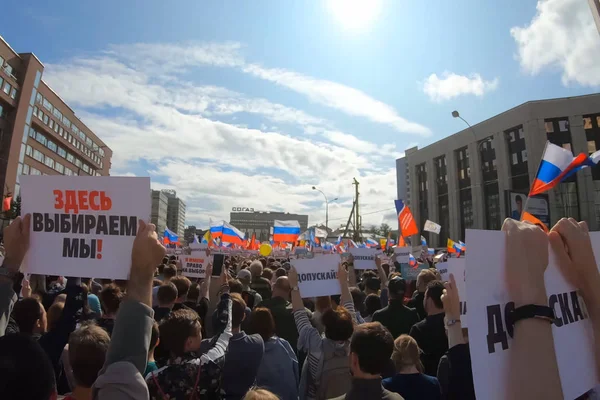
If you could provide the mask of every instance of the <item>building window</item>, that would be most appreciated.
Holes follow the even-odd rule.
[[[63,174],[64,172],[64,165],[58,162],[55,162],[55,170],[60,173]]]
[[[82,168],[84,172],[89,173],[90,168],[89,167],[87,164],[83,163],[83,164]]]
[[[7,95],[9,94],[11,89],[11,85],[7,82],[6,83],[5,81],[3,90]]]
[[[59,127],[59,134],[62,138],[63,137],[64,129],[61,127]]]
[[[28,175],[30,171],[30,166],[26,164],[23,164],[23,168],[22,173],[24,175]]]
[[[478,149],[480,153],[483,183],[485,229],[492,230],[499,230],[501,221],[500,210],[500,201],[497,170],[496,154],[492,137],[489,137],[483,141],[478,143]],[[523,130],[518,130],[515,136],[515,141],[524,139]]]
[[[63,158],[65,158],[67,154],[65,150],[63,148],[59,147],[58,147],[57,151],[59,155]]]
[[[30,175],[42,175],[41,171],[33,167],[30,167]]]
[[[46,156],[44,164],[50,168],[54,169],[54,160],[51,158]]]
[[[515,191],[528,192],[529,188],[528,160],[523,158],[524,153],[526,156],[526,146],[524,136],[521,132],[523,131],[522,125],[510,129],[504,132],[507,141],[508,147],[510,170],[511,188]],[[514,136],[518,138],[513,140]]]
[[[448,188],[447,167],[446,156],[442,156],[434,159],[437,195],[438,213],[438,222],[442,227],[439,236],[439,246],[444,246],[448,238],[449,217],[448,196]]]
[[[424,162],[423,164],[417,165],[416,168],[418,191],[418,198],[419,220],[419,226],[424,226],[425,221],[428,219],[428,191],[427,170],[426,165]],[[428,240],[429,238],[428,231],[422,233]]]
[[[44,159],[44,155],[39,151],[35,149],[33,151],[33,157],[35,160],[43,163]]]
[[[52,130],[54,126],[54,120],[50,119],[49,121],[49,125],[48,123],[50,129]]]
[[[38,113],[38,108],[36,107],[34,107],[33,111],[33,115],[37,117]]]
[[[26,145],[26,155],[31,157],[33,152],[33,148],[29,145]]]
[[[43,120],[44,124],[46,124],[47,125],[49,121],[48,115],[44,114],[43,116]]]
[[[46,146],[47,142],[47,140],[45,136],[38,132],[36,134],[36,141],[37,141],[45,146]]]
[[[54,129],[55,133],[58,133],[59,129],[57,128],[59,128],[58,123],[55,123],[54,125]]]
[[[470,186],[469,188],[463,189],[459,191],[459,197],[461,224],[461,240],[465,241],[465,230],[473,227],[473,207]]]
[[[42,95],[38,92],[36,95],[36,102],[38,103],[42,103],[43,99]]]
[[[57,152],[57,145],[53,142],[49,140],[48,139],[47,147],[54,152]]]
[[[67,176],[71,176],[73,175],[73,171],[70,168],[66,167],[65,166],[64,173]]]
[[[16,88],[13,87],[11,90],[10,96],[12,99],[16,99],[17,92]]]
[[[75,165],[80,168],[82,167],[82,163],[80,159],[79,158],[75,158]]]
[[[63,116],[63,123],[67,128],[71,128],[71,124],[70,120]]]
[[[33,138],[34,140],[36,137],[37,132],[32,128],[30,126],[29,131],[29,137]]]
[[[66,157],[67,161],[72,162],[70,163],[74,163],[75,160],[73,155],[71,153],[67,153]]]
[[[43,107],[50,111],[54,110],[53,109],[53,107],[51,103],[45,98],[43,100]]]

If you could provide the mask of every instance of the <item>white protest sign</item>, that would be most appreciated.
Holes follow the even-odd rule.
[[[70,276],[118,279],[127,279],[130,267],[132,246],[137,232],[139,219],[148,221],[151,209],[150,186],[150,178],[126,177],[40,176],[20,176],[22,203],[22,214],[31,214],[31,228],[30,247],[24,262],[24,268],[29,273]]]
[[[330,254],[328,255],[323,255],[317,258],[304,258],[291,260],[291,264],[296,270],[298,274],[298,284],[300,293],[303,298],[341,294],[341,288],[337,277],[337,273],[341,257],[337,254]]]
[[[397,247],[393,250],[396,255],[396,262],[403,264],[408,264],[409,262],[410,253],[411,249],[410,247]]]
[[[354,268],[362,270],[371,269],[377,269],[375,261],[377,249],[367,248],[351,248],[349,251],[352,255],[354,259]]]
[[[469,331],[469,343],[476,396],[483,399],[504,399],[509,397],[506,389],[512,349],[512,327],[506,324],[506,315],[514,306],[508,295],[505,279],[505,250],[506,242],[504,233],[499,231],[467,230],[466,241],[469,245],[469,254],[466,260],[466,290],[468,299]],[[575,399],[598,384],[592,343],[593,337],[592,327],[583,299],[579,297],[576,289],[567,283],[559,271],[554,252],[549,248],[549,263],[544,277],[549,304],[554,310],[557,318],[552,326],[552,331],[564,399]],[[600,261],[600,232],[589,232],[596,259]]]
[[[443,281],[449,281],[449,275],[453,274],[455,279],[460,301],[460,315],[461,325],[464,329],[468,327],[467,316],[467,310],[468,312],[467,304],[466,281],[466,257],[461,258],[455,258],[449,259],[447,263],[438,264],[437,268],[440,273]]]
[[[424,227],[424,231],[428,231],[433,233],[440,234],[441,230],[441,226],[438,224],[432,221],[428,220],[426,220]]]
[[[190,256],[181,257],[182,261],[182,274],[187,277],[194,278],[204,278],[206,275],[206,268],[210,261],[208,256],[207,256],[205,251],[200,253],[195,253],[194,255]]]
[[[209,248],[207,243],[190,243],[188,247],[192,250],[201,250]]]

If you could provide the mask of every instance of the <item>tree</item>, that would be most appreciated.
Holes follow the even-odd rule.
[[[382,236],[387,238],[388,234],[391,230],[391,227],[386,223],[382,223],[379,228],[379,234]]]

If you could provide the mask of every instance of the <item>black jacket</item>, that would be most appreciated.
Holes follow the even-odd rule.
[[[373,315],[372,322],[379,322],[383,325],[390,331],[394,338],[394,339],[403,334],[408,334],[415,323],[416,324],[419,320],[417,313],[414,309],[404,306],[402,299],[395,299],[390,301],[389,305],[380,310],[376,311]]]
[[[444,321],[445,313],[441,313],[431,316],[427,316],[425,320],[421,321],[413,326],[409,333],[416,341],[422,351],[421,360],[424,366],[424,373],[431,376],[436,376],[439,362],[448,349],[448,341],[445,330]]]
[[[407,306],[411,308],[415,308],[417,312],[419,317],[419,321],[425,319],[427,315],[424,308],[424,293],[420,292],[418,292],[416,296],[410,300],[407,304]]]

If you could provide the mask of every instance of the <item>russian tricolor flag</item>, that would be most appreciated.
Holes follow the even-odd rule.
[[[295,242],[300,234],[300,225],[298,221],[294,220],[283,221],[279,220],[275,220],[273,230],[273,240],[279,242]]]
[[[375,240],[370,238],[367,238],[366,243],[367,247],[371,248],[373,247],[377,247],[381,245]]]
[[[533,196],[548,191],[580,169],[589,166],[596,166],[600,160],[600,150],[589,156],[581,152],[576,158],[570,151],[548,142],[546,146],[538,172],[530,191],[529,196]]]
[[[179,243],[179,239],[178,235],[167,228],[164,230],[163,244],[177,244]]]
[[[413,255],[409,253],[409,264],[412,268],[416,268],[418,265],[418,263],[416,259]]]
[[[209,222],[210,225],[209,230],[210,232],[210,236],[214,239],[221,237],[223,232],[224,221],[220,221],[214,222],[211,219]]]
[[[233,244],[242,245],[244,240],[245,234],[239,230],[229,223],[223,222],[222,228],[221,241],[223,243],[228,243]]]

